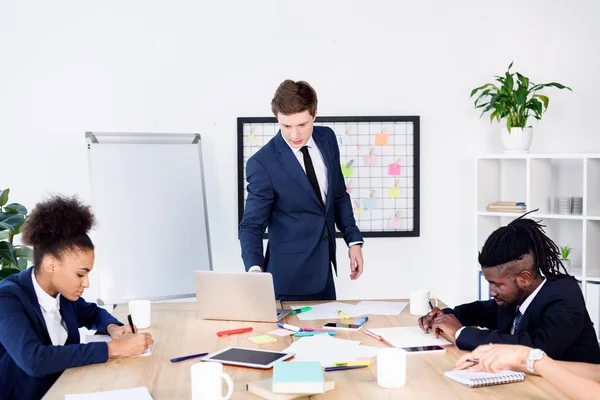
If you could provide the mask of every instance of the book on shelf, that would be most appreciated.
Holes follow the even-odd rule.
[[[493,202],[488,205],[488,211],[493,212],[526,212],[526,204],[523,202],[508,202],[496,201],[498,202]]]

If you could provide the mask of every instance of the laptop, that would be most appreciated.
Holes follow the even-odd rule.
[[[195,287],[200,319],[264,322],[276,322],[282,319],[292,311],[277,309],[272,276],[270,273],[250,272],[226,272],[204,271],[194,271]]]

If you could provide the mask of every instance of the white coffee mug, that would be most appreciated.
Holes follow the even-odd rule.
[[[438,301],[436,297],[430,296],[430,291],[426,290],[418,290],[410,293],[410,313],[413,315],[423,316],[431,311],[430,303],[430,297],[435,301],[435,305],[431,304],[435,307],[438,307]]]
[[[223,372],[223,364],[216,362],[200,362],[191,366],[191,382],[192,400],[227,400],[232,396],[234,387],[231,377],[226,373]],[[227,382],[228,390],[225,396],[222,395],[222,382],[221,377]]]
[[[129,314],[131,314],[132,321],[137,328],[142,329],[147,328],[151,326],[151,304],[149,300],[134,300],[129,302]]]
[[[381,348],[377,354],[377,382],[379,386],[387,388],[396,388],[403,387],[406,383],[406,367],[407,353],[405,350],[397,348]]]

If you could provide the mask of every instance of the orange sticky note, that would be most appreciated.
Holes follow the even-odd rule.
[[[390,136],[386,133],[377,133],[375,136],[375,144],[381,146],[386,146],[388,143],[388,136]]]

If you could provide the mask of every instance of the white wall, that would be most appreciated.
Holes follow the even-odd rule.
[[[283,78],[306,79],[318,90],[322,115],[421,115],[421,238],[367,239],[365,246],[365,273],[357,282],[350,282],[344,261],[337,281],[339,298],[389,298],[406,296],[411,289],[427,287],[452,304],[476,297],[476,280],[471,272],[476,258],[473,221],[474,155],[499,150],[498,127],[479,119],[468,97],[471,89],[502,73],[510,62],[536,82],[555,80],[571,86],[575,92],[547,91],[551,99],[549,112],[536,129],[532,151],[600,151],[596,120],[600,64],[600,26],[597,22],[600,6],[596,1],[507,1],[495,4],[479,1],[303,1],[174,1],[142,0],[93,2],[80,0],[28,1],[0,0],[0,187],[11,187],[13,200],[31,206],[49,191],[78,194],[89,200],[84,131],[199,132],[203,135],[214,265],[219,270],[242,270],[237,237],[236,116],[269,116],[272,94]],[[343,260],[347,255],[342,248],[337,255]]]

